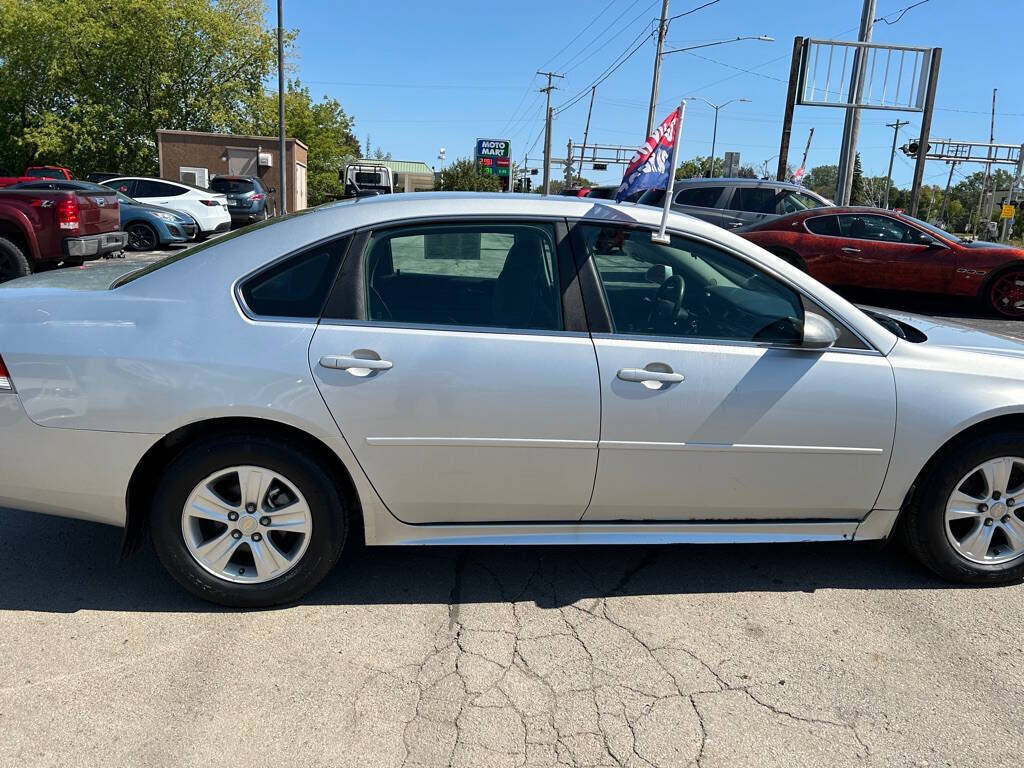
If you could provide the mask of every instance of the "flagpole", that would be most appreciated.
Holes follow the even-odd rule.
[[[671,239],[666,233],[668,218],[674,190],[674,181],[676,168],[678,164],[679,147],[683,120],[686,104],[684,99],[678,108],[678,119],[674,138],[672,160],[664,202],[664,206],[660,226],[656,233],[652,233],[651,238],[653,242],[661,244],[669,244]]]

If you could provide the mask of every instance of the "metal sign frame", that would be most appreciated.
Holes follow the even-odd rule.
[[[804,40],[801,55],[796,105],[920,112],[924,111],[934,48],[808,38]],[[865,59],[863,84],[860,101],[856,100],[851,84],[855,76],[853,53],[859,49]]]

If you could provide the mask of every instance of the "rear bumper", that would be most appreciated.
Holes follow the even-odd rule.
[[[155,435],[41,427],[29,419],[17,394],[3,392],[0,396],[0,433],[5,437],[0,442],[0,506],[124,526],[127,488],[132,473],[143,455],[160,437]]]
[[[127,244],[127,233],[118,231],[72,238],[65,238],[64,243],[64,252],[66,256],[80,259],[97,258],[112,252],[123,250]]]

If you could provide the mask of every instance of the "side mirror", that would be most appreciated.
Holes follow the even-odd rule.
[[[812,312],[806,312],[803,325],[803,338],[801,344],[802,348],[819,350],[831,348],[838,339],[838,334],[833,324],[822,316]]]

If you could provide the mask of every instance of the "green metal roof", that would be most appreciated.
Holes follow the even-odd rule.
[[[360,158],[357,164],[378,165],[389,168],[393,173],[414,174],[422,174],[433,175],[433,169],[425,163],[416,161],[379,160],[371,158]]]

